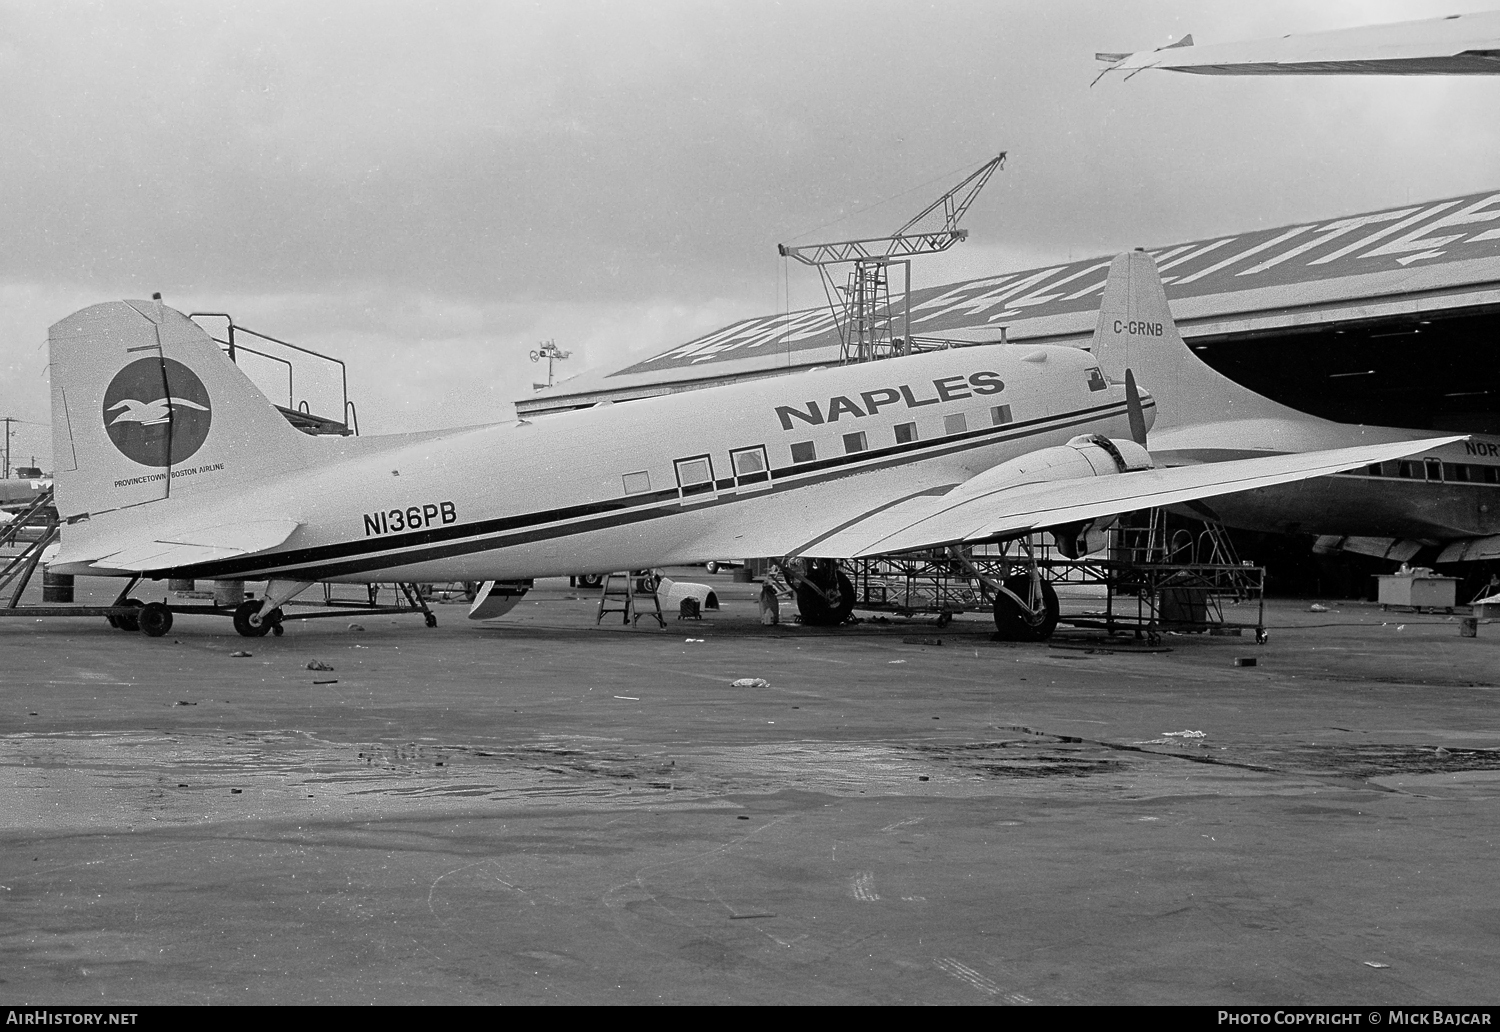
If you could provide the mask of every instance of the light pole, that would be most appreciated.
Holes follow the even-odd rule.
[[[553,339],[539,344],[539,348],[530,352],[530,360],[535,363],[546,357],[548,367],[547,374],[547,382],[543,384],[533,383],[533,390],[545,389],[553,386],[554,376],[554,362],[564,360],[570,357],[571,353],[560,350]]]
[[[11,470],[11,437],[13,433],[12,423],[19,421],[14,417],[0,417],[0,421],[5,422],[4,443],[3,475],[0,479],[9,479]]]

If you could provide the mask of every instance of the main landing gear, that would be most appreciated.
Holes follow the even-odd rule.
[[[994,604],[994,618],[998,638],[1003,641],[1034,642],[1049,639],[1058,624],[1060,610],[1057,594],[1050,583],[1035,570],[1006,578],[996,593]]]
[[[814,559],[806,562],[805,573],[796,579],[795,587],[798,610],[803,624],[813,626],[840,626],[848,620],[854,607],[855,597],[853,585],[834,560]]]

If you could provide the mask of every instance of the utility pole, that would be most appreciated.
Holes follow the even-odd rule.
[[[571,353],[560,350],[553,339],[539,344],[538,349],[530,352],[530,360],[535,363],[546,357],[548,366],[547,375],[547,380],[545,384],[533,383],[533,390],[545,389],[554,385],[554,361],[561,361],[570,357]]]
[[[11,446],[10,442],[13,431],[11,424],[18,421],[15,417],[0,417],[0,421],[4,422],[5,426],[4,439],[4,461],[3,474],[0,479],[9,479],[11,472]]]

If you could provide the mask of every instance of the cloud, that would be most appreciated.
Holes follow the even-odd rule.
[[[1154,74],[1090,85],[1095,51],[1155,46],[1191,30],[1200,43],[1480,9],[1489,3],[1419,2],[1229,5],[1137,0],[1112,4],[831,0],[815,3],[674,2],[148,3],[144,2],[10,4],[0,11],[0,126],[6,245],[0,252],[0,283],[18,306],[1,318],[0,364],[23,373],[47,325],[83,303],[162,290],[173,303],[232,311],[246,323],[346,358],[367,426],[471,421],[529,390],[535,341],[555,337],[576,365],[621,362],[632,349],[667,347],[734,318],[778,309],[786,277],[794,306],[818,303],[822,291],[800,271],[782,269],[775,243],[891,231],[966,170],[1003,147],[1012,159],[968,215],[971,242],[916,269],[919,284],[1115,250],[1353,212],[1491,187],[1500,126],[1492,117],[1492,80],[1226,79]],[[0,404],[40,412],[21,375],[0,386]],[[407,378],[403,402],[382,385]]]

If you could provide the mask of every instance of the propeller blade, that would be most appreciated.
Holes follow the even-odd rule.
[[[1147,429],[1139,392],[1132,372],[1128,367],[1125,372],[1125,383],[1127,408],[1131,438],[1142,447],[1147,447]]]

